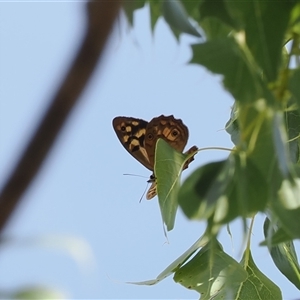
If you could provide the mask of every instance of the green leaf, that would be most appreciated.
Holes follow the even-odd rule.
[[[299,34],[300,34],[300,3],[297,3],[294,8],[291,14],[290,23],[291,31],[296,33]]]
[[[214,239],[204,247],[190,260],[176,271],[173,279],[189,289],[193,289],[201,294],[201,300],[216,299],[237,299],[241,300],[256,299],[267,300],[282,299],[281,293],[280,289],[259,270],[255,264],[249,250],[245,251],[242,261],[239,263],[225,253]]]
[[[229,222],[238,216],[247,217],[251,214],[264,210],[267,202],[267,187],[264,183],[264,179],[261,173],[251,161],[237,153],[232,153],[226,161],[208,164],[200,168],[187,178],[182,187],[179,193],[179,204],[188,218],[202,220],[212,218],[212,226],[215,224],[224,224]]]
[[[264,210],[267,202],[267,196],[268,192],[264,177],[252,161],[247,158],[244,153],[234,153],[229,156],[229,158],[225,168],[220,174],[216,182],[212,185],[208,194],[207,195],[208,199],[212,202],[215,195],[215,190],[221,185],[225,186],[224,193],[216,196],[216,207],[214,217],[214,223],[227,223],[238,216],[244,217],[248,217],[256,212]],[[219,191],[222,192],[222,187]]]
[[[270,300],[274,300],[274,299],[278,300],[282,298],[281,292],[277,285],[276,285],[259,270],[255,264],[251,254],[250,250],[246,250],[244,254],[242,259],[240,263],[244,268],[248,274],[247,280],[242,283],[239,288],[238,295],[233,299],[245,299]]]
[[[300,69],[298,69],[294,71],[290,78],[289,83],[289,89],[293,96],[294,96],[295,100],[298,105],[298,110],[300,110],[300,91],[299,87],[300,77]]]
[[[274,196],[270,203],[272,211],[275,213],[282,226],[287,233],[294,238],[300,238],[300,228],[294,224],[298,224],[300,217],[300,200],[299,196],[300,192],[300,179],[296,178],[297,179],[290,178],[282,180],[281,186],[278,192]]]
[[[179,204],[186,216],[191,219],[205,219],[210,217],[213,212],[213,206],[209,210],[206,201],[206,195],[210,188],[213,183],[225,165],[226,161],[220,161],[207,164],[199,168],[190,175],[184,182],[179,192],[178,199]]]
[[[168,231],[172,230],[174,226],[175,218],[178,206],[178,201],[177,197],[180,186],[180,177],[184,164],[188,158],[195,154],[186,155],[177,151],[172,147],[168,143],[162,139],[158,139],[156,144],[154,172],[156,177],[158,198],[163,221],[166,225]]]
[[[275,101],[266,84],[261,77],[261,71],[248,53],[241,49],[237,42],[232,38],[220,38],[209,41],[205,43],[192,45],[193,57],[190,62],[200,64],[204,66],[214,73],[224,75],[223,82],[225,86],[232,94],[235,99],[244,103],[253,103],[255,100],[263,98],[270,102],[274,103]]]
[[[247,274],[240,264],[224,252],[220,246],[216,242],[211,242],[204,247],[188,262],[176,271],[174,277],[175,282],[178,282],[187,288],[195,290],[201,294],[201,300],[210,299],[234,299],[233,297],[229,297],[229,295],[233,295],[235,290],[237,290],[240,284],[247,279]]]
[[[285,113],[285,117],[286,127],[288,135],[288,141],[289,155],[293,163],[297,163],[299,160],[299,152],[300,122],[300,110],[293,109],[292,106],[293,104],[291,103],[288,109]]]
[[[199,32],[196,28],[190,21],[189,16],[186,11],[180,0],[175,1],[169,0],[163,0],[162,5],[163,15],[166,21],[169,25],[173,32],[177,38],[180,33],[187,33],[193,35],[197,37],[201,37],[200,33]]]
[[[159,0],[152,0],[148,2],[150,7],[150,11],[151,27],[152,31],[153,31],[159,17],[161,17],[161,12],[162,14],[161,8],[161,4]]]
[[[285,132],[283,114],[267,104],[263,98],[250,105],[239,104],[239,115],[238,120],[239,122],[240,134],[243,139],[241,141],[241,146],[247,154],[248,158],[256,167],[262,175],[262,179],[266,186],[269,194],[272,190],[277,191],[280,187],[283,176],[286,176],[289,172],[290,165],[289,158],[287,151],[287,138]]]
[[[293,241],[288,241],[290,242],[281,243],[277,245],[273,245],[271,246],[267,244],[272,258],[275,264],[280,271],[300,290],[300,268],[294,246]],[[272,238],[272,242],[274,241],[274,237],[279,230],[274,230],[274,225],[272,226],[270,221],[267,217],[264,224],[264,234],[266,238],[266,242],[268,242],[270,234]]]
[[[236,104],[234,104],[232,108],[230,118],[227,122],[225,126],[225,129],[228,134],[230,134],[231,140],[235,145],[238,145],[240,141],[240,132],[238,122],[238,112]]]
[[[185,9],[188,15],[194,19],[195,20],[199,20],[199,7],[202,0],[196,0],[192,1],[181,1],[181,2]]]
[[[144,7],[145,3],[145,0],[133,0],[131,1],[124,1],[123,3],[123,7],[128,20],[131,25],[133,26],[133,15],[134,11],[143,7]]]
[[[206,39],[209,40],[211,40],[219,38],[227,38],[230,33],[232,29],[230,27],[223,23],[218,19],[214,18],[206,18],[200,22],[201,28],[204,30]]]
[[[281,227],[276,229],[276,231],[273,230],[271,226],[268,225],[269,220],[267,217],[264,224],[264,231],[266,239],[262,242],[259,244],[262,246],[269,246],[269,247],[277,245],[284,242],[291,241],[293,238]]]
[[[185,7],[188,13],[194,20],[198,20],[201,27],[204,31],[205,35],[208,40],[213,38],[220,37],[227,37],[231,30],[232,30],[230,16],[226,13],[223,1],[219,0],[217,6],[213,1],[209,0],[199,0],[197,1],[183,1],[182,3]]]
[[[177,270],[200,248],[204,246],[208,243],[209,239],[209,237],[205,234],[197,240],[193,245],[178,258],[173,262],[163,271],[154,279],[140,282],[126,282],[130,284],[141,285],[152,285],[156,284],[164,279],[169,276]]]
[[[290,172],[290,160],[288,155],[286,140],[287,142],[287,137],[283,121],[283,116],[282,112],[276,112],[274,115],[273,124],[272,129],[273,127],[273,137],[276,156],[277,158],[278,166],[281,172],[281,176],[288,177]]]
[[[235,27],[237,25],[234,18],[232,18],[228,12],[227,8],[225,4],[226,0],[219,0],[217,6],[214,1],[208,0],[203,0],[199,8],[200,12],[201,20],[208,18],[213,19],[217,19],[221,22],[232,28],[230,29],[234,28],[239,29]],[[207,33],[205,34],[211,34],[209,33],[205,32]]]
[[[31,300],[50,299],[68,299],[67,295],[64,294],[60,291],[56,289],[49,288],[47,287],[38,286],[30,288],[25,288],[14,293],[9,297],[10,299],[27,300]]]
[[[272,1],[241,0],[239,1],[225,1],[226,5],[231,17],[235,19],[245,30],[246,43],[252,54],[255,61],[261,68],[265,76],[269,82],[277,79],[279,68],[281,64],[282,51],[282,47],[284,43],[284,37],[289,23],[291,12],[297,1],[288,1],[284,0]]]

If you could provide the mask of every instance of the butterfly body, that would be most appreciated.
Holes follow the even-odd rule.
[[[167,116],[162,115],[152,119],[150,122],[140,119],[128,117],[117,117],[113,119],[113,127],[121,143],[128,152],[147,168],[153,172],[154,168],[155,149],[156,143],[159,138],[163,139],[177,151],[182,152],[187,143],[189,133],[187,128],[180,119],[175,119],[173,115]],[[156,194],[156,186],[154,173],[152,174],[149,181],[153,183],[147,193],[146,199],[152,199]],[[198,149],[195,146],[188,150],[188,154]],[[188,162],[184,168],[188,168],[188,163],[193,160],[193,156]]]

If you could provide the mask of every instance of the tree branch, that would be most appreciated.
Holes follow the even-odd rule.
[[[24,193],[39,170],[61,129],[84,89],[96,66],[98,61],[101,57],[108,37],[120,8],[121,0],[116,0],[112,1],[101,1],[97,2],[91,1],[87,3],[88,19],[87,30],[81,46],[75,59],[43,118],[32,137],[10,176],[9,176],[0,193],[0,233],[4,228]]]

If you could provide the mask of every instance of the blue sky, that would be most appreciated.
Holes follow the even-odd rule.
[[[168,234],[169,244],[165,240],[157,198],[138,202],[146,187],[149,171],[128,154],[117,139],[110,122],[116,116],[129,116],[149,120],[162,114],[181,118],[189,128],[190,136],[188,146],[206,147],[210,146],[233,147],[229,136],[224,129],[234,99],[223,89],[220,77],[212,75],[200,66],[187,64],[191,56],[189,44],[198,40],[185,35],[177,42],[163,20],[159,20],[154,35],[150,31],[148,11],[144,9],[135,14],[135,25],[132,31],[121,16],[113,31],[104,59],[97,69],[38,175],[24,196],[22,203],[5,233],[11,239],[0,248],[0,290],[9,291],[28,286],[43,285],[61,290],[72,298],[156,298],[197,299],[198,294],[173,283],[172,276],[152,287],[130,285],[125,282],[153,279],[166,267],[192,245],[203,232],[205,224],[188,221],[182,213],[178,212],[174,230]],[[0,172],[2,181],[11,169],[59,84],[74,56],[82,37],[85,23],[84,2],[1,2],[0,7],[0,80],[1,112],[0,125],[1,135]],[[295,299],[300,293],[275,267],[266,249],[256,246],[262,239],[262,217],[258,215],[252,239],[254,259],[258,267],[281,288],[285,299]],[[224,229],[219,238],[226,252],[239,260],[242,250],[241,221],[236,221],[231,225],[233,241]],[[227,153],[220,151],[205,151],[198,154],[195,160],[183,174],[183,179],[195,169],[203,164],[225,158]],[[79,258],[82,241],[88,254],[82,263]],[[66,243],[69,249],[77,250],[76,259],[64,251]],[[123,172],[141,175],[147,178],[123,176]]]

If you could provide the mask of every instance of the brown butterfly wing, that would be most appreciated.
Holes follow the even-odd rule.
[[[198,149],[198,147],[194,145],[195,146],[193,146],[188,150],[185,152],[184,153],[185,155],[189,155],[193,153],[195,154],[189,158],[185,163],[183,167],[183,170],[187,169],[190,163],[194,160],[194,156],[196,153]]]
[[[147,200],[150,200],[156,196],[157,194],[156,182],[152,182],[151,186],[150,187],[147,192],[146,197]]]
[[[115,131],[121,143],[128,152],[141,163],[147,168],[152,171],[154,164],[149,162],[148,154],[145,148],[144,144],[146,129],[148,122],[141,119],[125,117],[115,117],[112,123]]]
[[[178,151],[182,152],[187,143],[189,134],[188,129],[183,123],[181,119],[175,119],[173,115],[167,116],[162,115],[152,119],[148,124],[146,128],[144,145],[148,155],[150,165],[154,166],[154,159],[156,142],[160,138],[164,139],[168,144]]]

